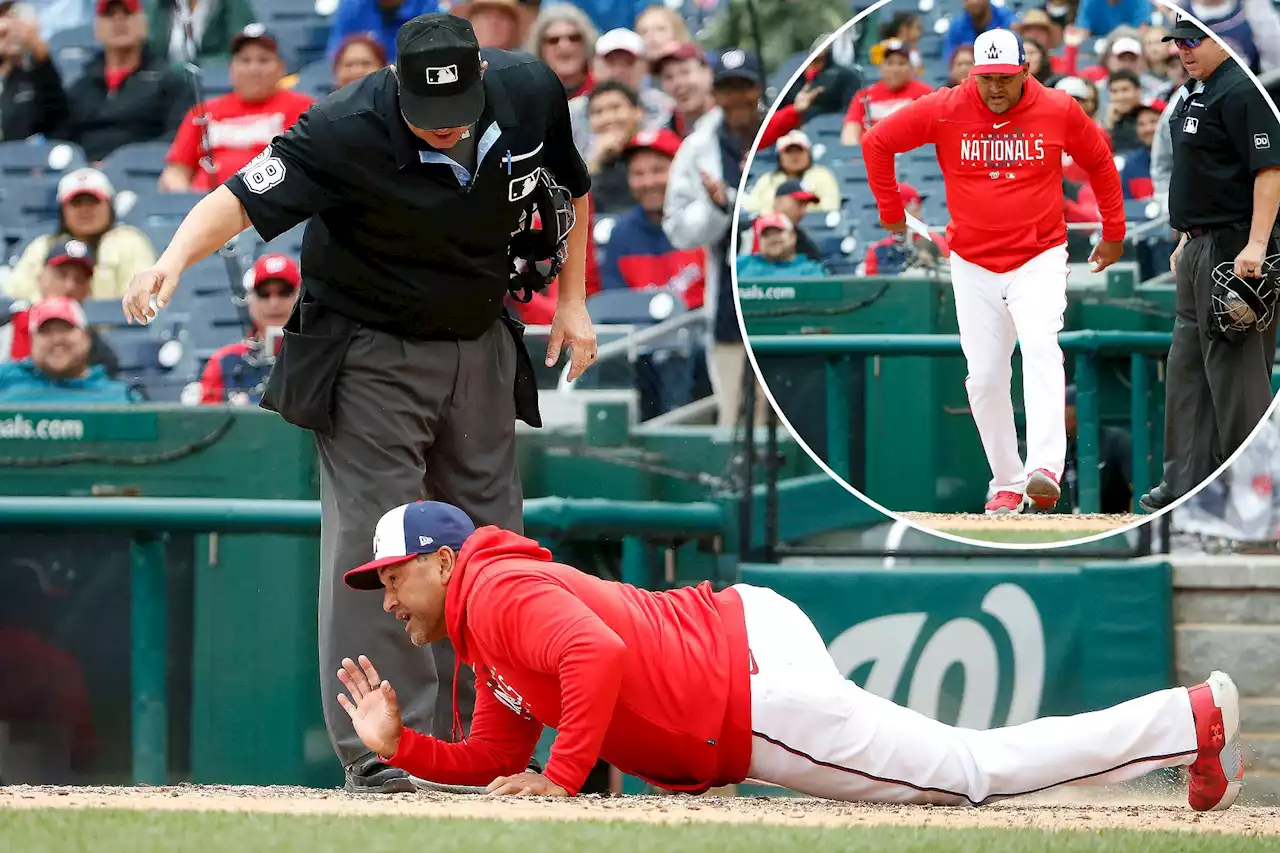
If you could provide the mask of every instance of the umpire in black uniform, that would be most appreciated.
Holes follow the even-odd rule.
[[[407,703],[405,724],[450,739],[454,710],[450,696],[457,687],[459,713],[467,727],[474,700],[473,675],[453,686],[454,658],[448,644],[417,650],[374,600],[345,588],[341,575],[370,557],[378,517],[395,505],[427,498],[459,504],[477,524],[522,531],[523,494],[516,463],[515,420],[540,427],[536,387],[521,327],[504,309],[513,267],[508,251],[514,235],[533,221],[529,207],[549,171],[564,202],[557,311],[546,359],[553,366],[563,346],[571,347],[571,376],[580,375],[595,358],[595,334],[584,304],[589,174],[574,145],[565,91],[554,73],[532,55],[479,48],[469,21],[442,13],[412,18],[398,32],[396,63],[342,89],[319,103],[235,176],[196,204],[155,266],[135,277],[122,303],[127,319],[145,322],[172,298],[182,272],[251,225],[266,241],[307,220],[301,255],[303,283],[261,405],[314,432],[319,457],[322,512],[319,644],[322,696],[327,729],[346,770],[347,790],[377,792],[414,790],[409,776],[378,761],[359,740],[335,698],[342,688],[335,675],[344,656],[369,655]],[[540,207],[543,232],[555,225]]]
[[[1171,118],[1173,165],[1169,197],[1171,226],[1182,235],[1170,262],[1176,275],[1176,314],[1166,376],[1165,464],[1162,482],[1139,500],[1149,512],[1161,509],[1205,480],[1245,442],[1272,403],[1271,374],[1276,348],[1276,324],[1224,330],[1221,300],[1215,298],[1215,283],[1233,283],[1234,290],[1261,289],[1269,280],[1280,245],[1276,219],[1280,201],[1280,126],[1266,97],[1219,43],[1191,19],[1182,14],[1165,41],[1175,41],[1190,75],[1188,93]]]

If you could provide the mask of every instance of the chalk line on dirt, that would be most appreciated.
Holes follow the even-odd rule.
[[[1200,814],[1160,797],[1146,802],[1118,798],[1091,805],[1065,805],[1053,799],[1022,799],[981,808],[853,804],[796,797],[585,796],[572,799],[493,798],[435,793],[364,795],[310,788],[186,785],[154,788],[18,786],[0,787],[0,815],[4,809],[104,808],[146,811],[232,811],[340,816],[357,815],[524,820],[614,820],[669,824],[712,822],[747,823],[804,827],[897,827],[1169,830],[1247,835],[1280,835],[1280,808],[1239,807],[1220,813]]]

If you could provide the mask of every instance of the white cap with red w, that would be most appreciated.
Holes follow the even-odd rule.
[[[1010,30],[992,29],[977,36],[974,43],[974,63],[971,75],[1010,75],[1020,73],[1024,68],[1027,60],[1024,46],[1020,37]]]

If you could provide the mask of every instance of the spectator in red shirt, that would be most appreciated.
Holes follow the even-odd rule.
[[[659,80],[662,91],[673,101],[672,119],[665,125],[683,139],[691,133],[696,122],[713,109],[715,104],[712,88],[712,73],[703,51],[694,44],[673,42],[663,48],[652,62],[651,69],[654,76]]]
[[[881,80],[857,93],[849,106],[841,132],[841,143],[848,146],[859,145],[864,131],[898,109],[932,92],[933,88],[915,78],[908,44],[900,40],[890,40],[879,44]]]
[[[269,341],[273,346],[278,336],[270,330],[284,327],[295,304],[301,280],[299,267],[293,259],[284,254],[269,254],[258,259],[251,270],[252,283],[245,297],[253,329],[249,337],[217,349],[206,363],[200,382],[202,404],[221,404],[250,405],[259,402],[270,369],[264,350]]]
[[[160,190],[168,192],[207,191],[223,183],[262,151],[275,137],[285,133],[314,102],[310,97],[300,92],[279,88],[286,71],[276,39],[259,24],[251,24],[231,41],[230,78],[233,92],[197,105],[186,115],[166,158],[167,165],[160,178]],[[202,160],[211,153],[211,171],[203,166]],[[209,152],[204,149],[203,133],[207,133]],[[206,116],[208,120],[207,128],[198,123]]]

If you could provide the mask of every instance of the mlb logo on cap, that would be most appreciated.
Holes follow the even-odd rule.
[[[974,63],[971,75],[1010,75],[1019,73],[1024,70],[1027,61],[1024,46],[1020,37],[1012,31],[1001,29],[994,29],[980,34],[974,41]]]
[[[439,85],[455,83],[458,81],[458,69],[457,65],[450,65],[442,67],[429,67],[427,70],[427,83],[433,85]]]
[[[449,504],[431,501],[419,501],[394,508],[383,515],[376,526],[374,538],[374,559],[346,573],[343,578],[347,586],[361,590],[373,590],[383,587],[377,573],[380,568],[401,563],[420,555],[433,553],[446,546],[457,552],[476,529],[470,518],[460,509]]]

